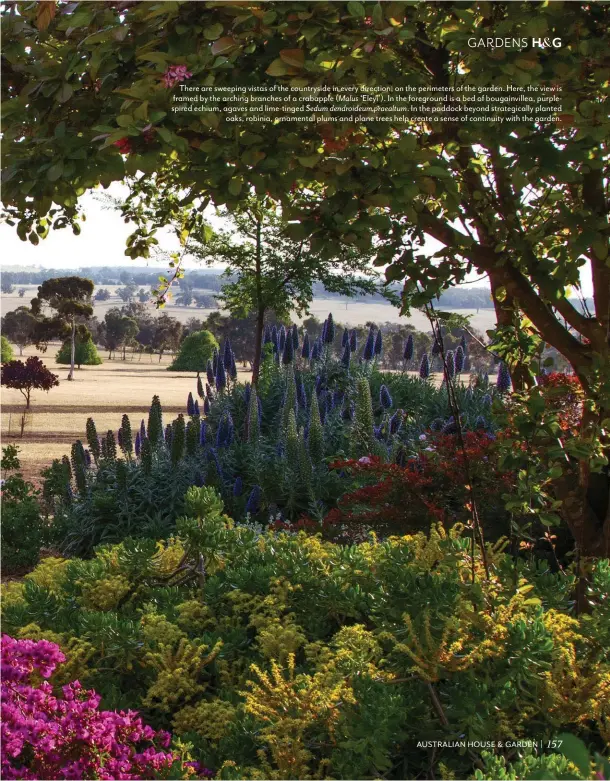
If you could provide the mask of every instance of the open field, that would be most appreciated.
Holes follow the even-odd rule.
[[[369,321],[380,324],[387,323],[409,323],[419,330],[428,331],[429,327],[426,317],[416,310],[409,318],[400,317],[398,309],[387,303],[374,301],[367,302],[356,299],[315,298],[310,308],[310,313],[322,321],[331,312],[336,322],[352,326],[363,325]],[[16,285],[14,294],[1,294],[0,305],[2,315],[20,306],[27,305],[37,292],[37,285]],[[170,302],[162,311],[184,323],[191,318],[205,319],[214,310],[189,306],[178,306]],[[471,325],[477,330],[483,333],[495,325],[495,313],[493,309],[484,309],[476,310],[460,309],[455,311],[459,314],[471,317]],[[106,301],[94,301],[94,315],[102,321],[108,309],[124,306],[124,302],[116,295],[116,289],[121,286],[101,285],[112,293],[112,297]],[[17,291],[19,287],[27,288],[23,298],[19,297]],[[295,316],[294,320],[300,323],[303,319]],[[150,304],[152,313],[156,312],[154,306]],[[198,291],[211,293],[214,291]]]
[[[24,357],[39,354],[47,367],[59,376],[60,385],[49,392],[33,391],[31,413],[27,421],[23,439],[19,435],[19,425],[24,406],[23,398],[19,391],[3,388],[1,426],[3,444],[14,443],[19,446],[24,472],[28,479],[33,479],[54,459],[69,453],[71,444],[78,438],[84,439],[87,417],[93,417],[99,432],[103,433],[109,429],[118,430],[123,412],[129,414],[134,429],[147,414],[153,394],[159,394],[164,409],[172,418],[180,412],[186,412],[186,401],[189,391],[195,391],[195,375],[191,373],[168,372],[167,367],[172,360],[172,356],[164,356],[160,364],[156,355],[151,363],[146,355],[139,360],[105,360],[103,364],[76,370],[74,382],[66,381],[69,367],[57,364],[54,359],[58,346],[51,344],[45,354],[38,353],[34,348],[24,349]],[[241,381],[246,380],[248,372],[240,371]]]

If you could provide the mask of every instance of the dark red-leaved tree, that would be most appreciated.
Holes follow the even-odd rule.
[[[29,409],[31,393],[35,389],[48,391],[59,384],[58,376],[49,371],[38,357],[29,357],[25,362],[18,360],[12,360],[2,365],[1,376],[1,385],[18,390],[23,394],[26,401],[26,409]]]

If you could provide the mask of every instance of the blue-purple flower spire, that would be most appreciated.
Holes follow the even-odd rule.
[[[311,351],[309,335],[306,331],[304,336],[301,351],[301,356],[305,359],[309,359],[311,355]]]
[[[497,389],[500,394],[503,394],[509,392],[511,388],[512,382],[509,370],[505,363],[501,362],[499,367],[497,381]]]
[[[381,356],[383,348],[383,344],[382,333],[380,329],[377,332],[375,340],[374,351],[375,356]]]
[[[452,380],[455,375],[456,371],[454,351],[448,350],[445,355],[445,364],[448,378]]]
[[[392,407],[393,401],[390,393],[386,385],[382,384],[380,388],[379,398],[382,408],[386,410],[390,409]]]
[[[372,326],[371,326],[368,333],[367,340],[365,344],[363,355],[364,360],[368,361],[372,360],[375,354],[375,333]]]
[[[260,505],[262,497],[262,491],[259,485],[255,485],[252,489],[247,501],[245,509],[246,513],[252,515],[256,515],[260,509]]]
[[[326,321],[326,327],[323,341],[327,344],[332,344],[334,340],[335,336],[335,326],[333,318],[330,312]]]
[[[232,350],[230,340],[231,339],[227,338],[224,343],[223,358],[223,364],[226,371],[230,371],[232,362]]]
[[[412,360],[414,352],[414,342],[413,335],[410,333],[405,343],[403,355],[403,359],[408,362],[408,361]]]
[[[282,361],[284,365],[288,365],[292,363],[294,356],[294,343],[292,337],[292,333],[288,333],[285,339],[282,355]]]
[[[214,386],[215,382],[215,374],[213,366],[213,362],[210,358],[207,362],[206,371],[207,381],[210,386]]]
[[[351,350],[349,342],[349,338],[345,343],[342,356],[341,361],[343,365],[348,370],[350,366],[351,354]],[[348,332],[343,332],[346,333]]]
[[[419,371],[419,375],[421,379],[427,379],[430,374],[430,364],[429,359],[427,353],[424,353],[421,359]]]
[[[221,392],[226,386],[226,375],[223,361],[218,359],[217,364],[217,368],[215,380],[216,388]]]
[[[457,348],[455,354],[455,370],[458,375],[464,370],[465,354],[461,344]]]

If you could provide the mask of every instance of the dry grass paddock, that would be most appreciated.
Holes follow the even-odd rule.
[[[57,364],[54,359],[59,346],[51,344],[44,355],[33,348],[25,349],[23,359],[30,355],[39,355],[47,367],[59,377],[60,385],[49,392],[34,391],[23,439],[19,434],[19,425],[24,406],[23,397],[19,391],[2,388],[1,426],[3,445],[13,443],[19,446],[24,475],[32,481],[39,476],[40,470],[70,451],[71,444],[79,438],[84,440],[87,417],[93,417],[99,433],[119,429],[123,413],[128,413],[134,429],[146,415],[153,395],[159,395],[164,409],[172,418],[180,412],[186,413],[186,402],[189,391],[196,392],[195,373],[166,371],[172,356],[164,356],[159,364],[158,356],[143,356],[141,360],[128,354],[126,360],[109,360],[100,352],[105,361],[100,365],[76,369],[74,382],[66,381],[69,367]],[[240,369],[241,381],[247,380],[248,372]]]

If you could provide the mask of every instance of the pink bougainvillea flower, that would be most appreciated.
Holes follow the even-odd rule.
[[[169,89],[176,85],[176,84],[186,80],[192,77],[192,73],[188,71],[186,66],[182,65],[172,65],[174,66],[169,66],[163,77],[164,86]]]
[[[145,725],[135,711],[99,711],[101,697],[93,691],[84,689],[77,680],[63,686],[60,695],[55,693],[53,686],[43,679],[50,677],[57,666],[65,661],[65,657],[56,644],[46,641],[17,640],[6,635],[2,637],[1,660],[1,704],[2,708],[0,774],[3,779],[119,779],[132,780],[156,777],[160,771],[164,777],[178,765],[176,777],[209,778],[213,773],[194,762],[182,762],[176,754],[166,751],[171,741],[170,733]]]

